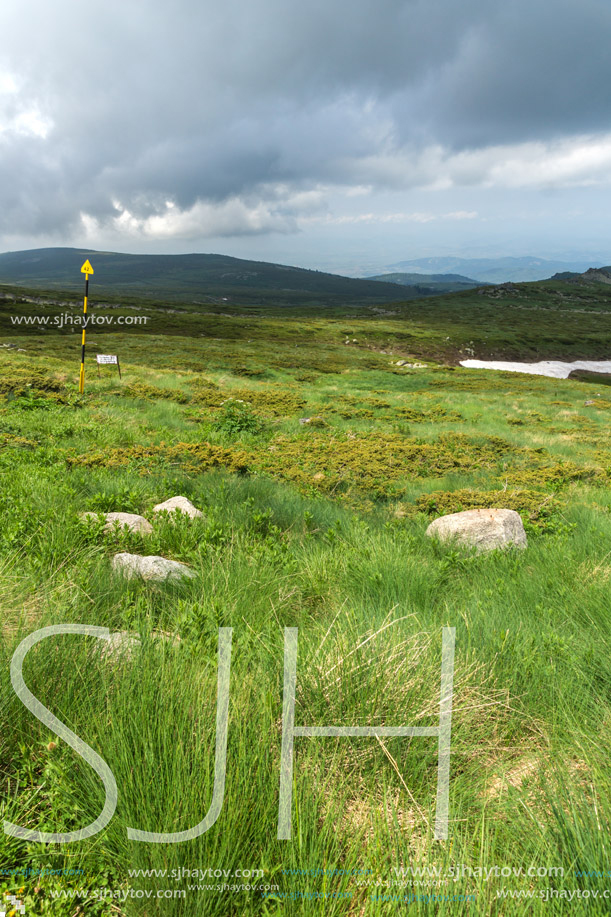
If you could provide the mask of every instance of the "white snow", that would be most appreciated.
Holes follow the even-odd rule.
[[[483,369],[490,369],[539,375],[557,378],[567,378],[573,370],[585,370],[595,372],[611,374],[611,360],[605,361],[576,361],[572,362],[550,361],[542,361],[534,363],[507,362],[501,361],[485,361],[471,359],[460,361],[460,365],[466,368]]]

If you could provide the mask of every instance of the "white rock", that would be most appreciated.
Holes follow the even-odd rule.
[[[112,561],[112,567],[114,571],[122,573],[128,578],[140,577],[146,581],[161,582],[169,579],[190,578],[195,576],[194,571],[184,564],[155,555],[145,556],[123,552],[115,555]]]
[[[145,517],[136,514],[117,512],[111,512],[107,513],[102,513],[105,519],[104,532],[113,531],[117,523],[121,529],[125,526],[131,531],[142,534],[151,534],[153,530],[152,526]],[[91,512],[86,512],[79,517],[86,521],[97,518],[98,514]]]
[[[442,541],[455,540],[461,544],[474,546],[478,552],[513,546],[524,548],[528,545],[522,521],[518,513],[509,509],[475,509],[444,516],[435,520],[427,527],[426,534],[430,537],[436,537]]]
[[[140,638],[127,632],[116,632],[111,634],[108,640],[99,640],[100,654],[103,658],[109,658],[121,656],[129,659],[133,651],[141,645]]]
[[[136,633],[132,633],[125,631],[116,631],[110,635],[108,639],[99,641],[100,653],[103,658],[124,657],[127,659],[131,658],[133,651],[141,646],[141,637]],[[152,639],[160,639],[165,641],[180,642],[180,637],[177,635],[172,635],[165,632],[155,631],[150,635]]]
[[[165,512],[172,513],[177,510],[192,518],[202,517],[203,513],[194,506],[190,500],[183,496],[176,496],[154,506],[153,513],[156,514]]]

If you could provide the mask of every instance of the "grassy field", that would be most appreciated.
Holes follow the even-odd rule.
[[[0,583],[2,606],[0,773],[4,819],[39,831],[72,831],[98,818],[105,792],[93,769],[23,707],[10,686],[9,663],[19,641],[39,627],[61,623],[89,624],[141,635],[141,647],[126,655],[104,655],[94,638],[66,635],[41,643],[28,654],[23,675],[31,691],[105,760],[117,780],[118,806],[110,825],[90,839],[61,846],[0,837],[0,890],[20,896],[29,915],[361,915],[385,917],[409,908],[417,914],[608,914],[611,814],[608,750],[611,739],[610,581],[611,577],[611,397],[590,382],[466,370],[451,364],[469,347],[478,356],[609,357],[609,316],[602,293],[563,302],[561,285],[533,284],[483,297],[472,292],[378,311],[158,311],[150,302],[140,308],[151,319],[146,329],[90,328],[85,395],[77,395],[80,330],[12,326],[5,303],[0,358]],[[291,841],[277,840],[284,627],[299,627],[296,717],[297,725],[435,726],[438,722],[442,627],[456,627],[449,838],[433,839],[438,752],[435,738],[296,738]],[[428,540],[425,527],[440,514],[481,506],[510,507],[520,512],[529,537],[528,550],[479,556]],[[218,628],[233,627],[226,788],[218,822],[193,841],[151,844],[128,840],[127,829],[177,833],[201,822],[210,806],[214,779]],[[156,521],[152,536],[102,532],[101,523],[80,520],[84,511],[150,513],[153,505],[181,493],[205,513],[202,519]],[[111,556],[126,551],[170,557],[190,565],[197,576],[175,585],[124,581],[111,573]],[[123,379],[106,366],[97,379],[95,351],[120,355]],[[59,305],[14,304],[12,314],[59,313]],[[221,884],[256,886],[257,890],[218,890]],[[238,871],[263,870],[260,878],[239,877]],[[399,359],[426,365],[397,367]]]

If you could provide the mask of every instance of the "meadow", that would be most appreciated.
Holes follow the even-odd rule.
[[[23,675],[31,691],[105,760],[118,782],[117,812],[103,832],[74,844],[41,844],[0,836],[0,891],[20,896],[28,915],[359,915],[386,917],[408,907],[417,915],[609,913],[611,812],[608,749],[611,739],[611,673],[609,595],[611,576],[611,396],[596,380],[578,381],[462,369],[458,356],[609,358],[609,314],[599,290],[563,300],[560,285],[530,284],[511,290],[349,310],[233,308],[164,310],[149,302],[110,303],[106,314],[128,315],[138,308],[151,317],[146,329],[90,328],[85,394],[77,394],[80,330],[11,326],[7,313],[59,312],[58,304],[4,303],[0,357],[0,586],[2,601],[0,775],[4,819],[41,831],[71,831],[96,819],[104,803],[103,784],[88,765],[26,710],[13,691],[8,673],[15,646],[35,629],[58,623],[88,624],[141,635],[141,646],[124,655],[103,654],[95,639],[67,634],[39,645],[28,654]],[[299,628],[296,722],[302,725],[436,726],[438,722],[442,627],[456,627],[448,840],[434,840],[437,745],[431,738],[296,738],[291,841],[276,838],[282,717],[284,627]],[[480,555],[426,538],[428,522],[444,513],[485,506],[514,508],[521,514],[529,540],[528,549]],[[226,783],[222,810],[211,830],[188,842],[151,844],[128,840],[127,828],[176,833],[199,823],[210,807],[214,779],[218,636],[221,627],[233,628]],[[150,513],[154,505],[179,493],[190,498],[204,517],[156,520],[152,536],[102,531],[102,521],[82,521],[84,511]],[[160,584],[123,580],[111,572],[110,560],[119,551],[161,555],[188,564],[197,575],[189,581]],[[94,352],[119,353],[123,379],[107,366],[97,377]],[[253,884],[257,890],[218,890],[223,885]]]

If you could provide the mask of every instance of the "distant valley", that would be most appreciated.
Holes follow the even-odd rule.
[[[390,265],[386,274],[393,272],[416,272],[420,274],[445,274],[453,272],[472,278],[478,283],[526,282],[544,280],[550,278],[555,274],[566,272],[583,272],[592,267],[602,267],[602,262],[590,261],[571,261],[551,260],[528,256],[518,257],[480,258],[434,257],[403,261]]]

